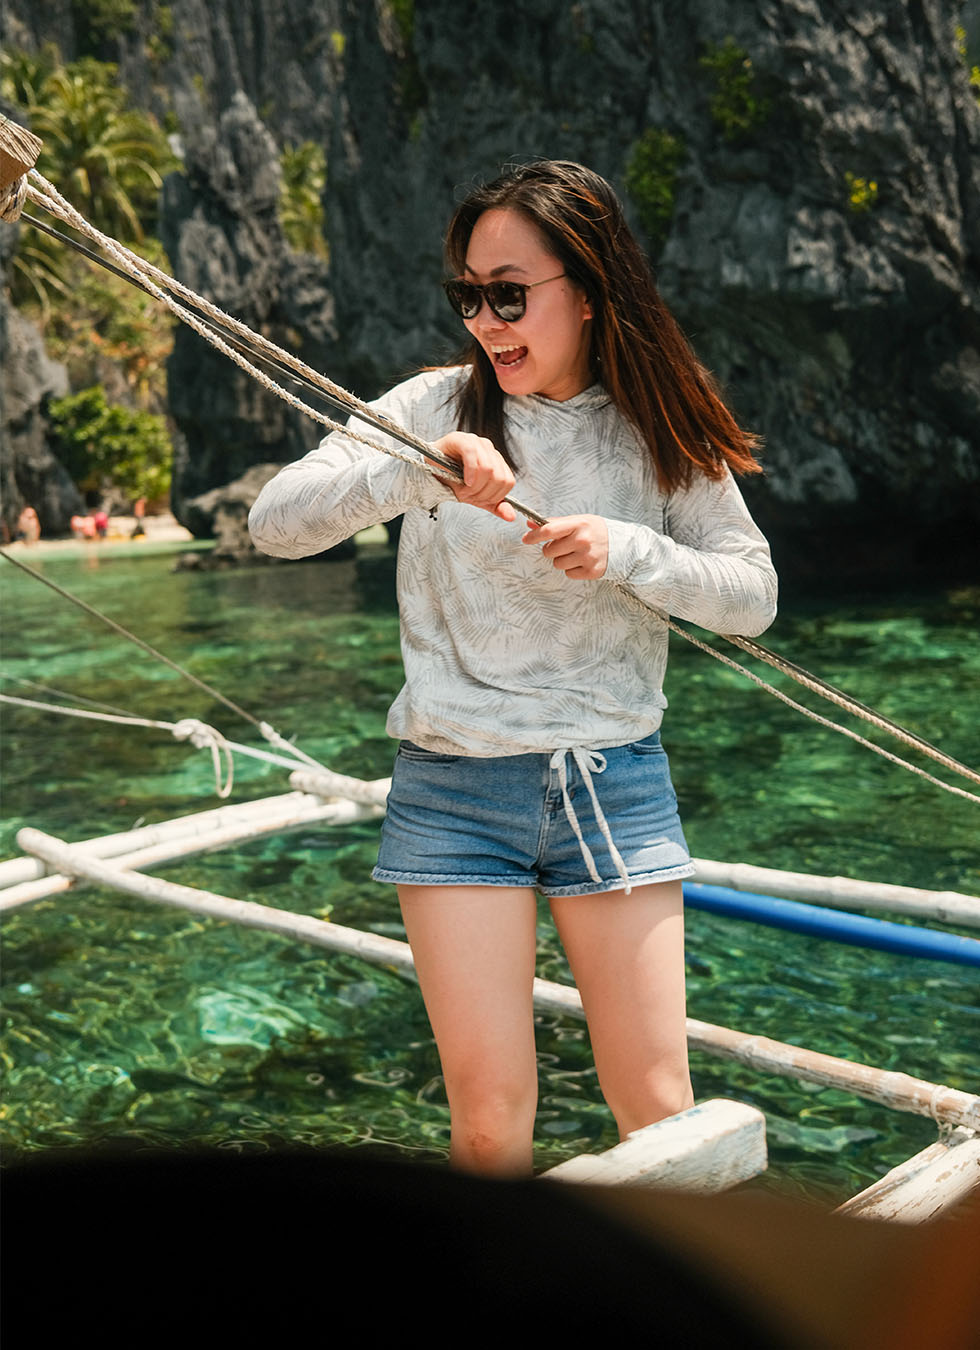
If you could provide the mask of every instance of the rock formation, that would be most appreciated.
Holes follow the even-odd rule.
[[[48,400],[68,393],[67,375],[64,367],[48,358],[38,329],[10,306],[0,311],[0,427],[3,433],[0,448],[0,508],[5,531],[11,534],[23,506],[32,506],[38,514],[43,538],[68,532],[71,516],[86,511],[83,498],[47,445],[44,409]]]
[[[653,185],[668,202],[663,228],[650,234],[660,285],[700,354],[722,380],[743,419],[766,436],[766,475],[745,485],[753,509],[771,537],[781,572],[817,580],[974,574],[980,487],[980,110],[954,33],[963,7],[954,0],[907,0],[856,9],[845,0],[589,0],[565,6],[534,0],[512,6],[346,0],[173,1],[172,53],[153,65],[146,53],[156,6],[145,0],[117,48],[124,79],[151,104],[176,110],[187,152],[187,175],[167,182],[164,227],[177,274],[363,396],[452,351],[460,332],[439,291],[441,234],[455,195],[511,158],[572,157],[587,161],[625,190],[637,229],[650,229],[643,184],[629,169],[650,135],[676,149],[676,163]],[[250,464],[293,458],[319,434],[190,337],[180,338],[171,369],[171,405],[180,429],[176,506],[244,473]],[[285,248],[275,208],[279,148],[306,138],[328,145],[328,267]],[[963,18],[973,41],[980,40],[980,2],[970,0]],[[33,30],[26,0],[7,0],[23,30]],[[61,5],[58,22],[70,27],[72,6]]]
[[[184,519],[187,526],[196,537],[212,536],[215,541],[214,548],[203,554],[199,552],[188,555],[194,568],[199,569],[211,565],[219,567],[238,564],[251,558],[254,552],[247,528],[248,513],[262,488],[279,470],[279,463],[259,463],[251,466],[241,478],[184,502]]]
[[[185,174],[168,177],[163,196],[163,239],[177,277],[255,330],[288,345],[312,365],[324,366],[324,345],[331,337],[332,304],[322,263],[312,257],[288,252],[278,217],[279,163],[275,144],[244,94],[238,93],[216,126],[208,127],[188,144]],[[175,469],[174,507],[177,518],[199,533],[201,511],[186,515],[186,503],[209,489],[239,478],[251,465],[272,459],[283,462],[301,455],[318,441],[316,425],[266,390],[186,326],[178,328],[168,372],[170,408],[180,432]]]
[[[408,102],[402,61],[363,9],[349,36],[345,85],[331,143],[331,240],[338,329],[363,363],[365,384],[383,382],[446,333],[436,284],[440,230],[456,186],[514,156],[580,157],[622,185],[631,149],[649,128],[663,130],[685,146],[657,278],[698,350],[728,389],[742,417],[767,437],[766,476],[745,486],[785,573],[854,577],[975,568],[980,495],[980,110],[953,38],[957,6],[937,0],[891,4],[871,13],[834,0],[696,0],[689,4],[481,7],[419,6],[412,41],[418,76]]]

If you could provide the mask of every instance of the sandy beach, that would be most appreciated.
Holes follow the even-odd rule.
[[[48,539],[42,538],[36,542],[12,541],[4,547],[11,552],[26,557],[36,557],[80,549],[95,551],[125,543],[138,546],[142,543],[161,544],[194,544],[194,537],[186,528],[180,525],[170,512],[153,516],[145,516],[143,520],[144,536],[132,539],[137,519],[133,516],[110,516],[106,538],[82,539],[66,537]]]

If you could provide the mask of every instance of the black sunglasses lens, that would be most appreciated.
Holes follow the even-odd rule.
[[[514,322],[523,317],[526,306],[526,295],[523,285],[509,282],[492,282],[484,289],[491,308],[496,315],[505,322]]]
[[[482,304],[482,299],[480,290],[472,284],[458,280],[453,280],[445,283],[445,290],[450,303],[455,312],[465,319],[472,319],[477,315]]]
[[[493,313],[504,322],[515,322],[524,316],[526,305],[525,288],[519,284],[508,282],[493,282],[483,288],[462,280],[455,279],[445,283],[444,288],[448,299],[455,312],[466,320],[473,320],[481,310],[484,294]]]

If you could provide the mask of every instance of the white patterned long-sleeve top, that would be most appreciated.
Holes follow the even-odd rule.
[[[404,513],[398,557],[398,590],[405,683],[388,714],[387,732],[436,752],[490,757],[574,747],[596,750],[631,742],[657,731],[667,704],[663,691],[669,630],[649,607],[722,633],[759,635],[775,616],[776,579],[766,541],[753,522],[730,474],[717,482],[699,475],[687,489],[665,494],[659,489],[651,455],[598,384],[564,403],[537,396],[504,398],[508,444],[518,468],[514,497],[546,517],[591,513],[608,519],[610,557],[602,580],[570,580],[533,546],[522,544],[525,521],[507,522],[463,503],[426,471],[333,433],[305,457],[287,466],[263,488],[249,516],[255,546],[275,556],[296,558],[319,553],[362,529]],[[456,402],[463,368],[421,372],[372,405],[428,442],[457,429]],[[365,434],[382,439],[369,425],[350,423]]]

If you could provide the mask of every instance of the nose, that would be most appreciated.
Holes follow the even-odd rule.
[[[486,297],[482,294],[480,308],[475,316],[468,322],[476,326],[482,331],[496,331],[506,326],[505,321],[501,320],[492,310]]]

